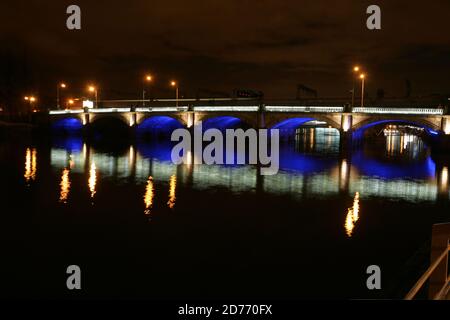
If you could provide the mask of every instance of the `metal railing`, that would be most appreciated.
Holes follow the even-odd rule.
[[[344,107],[338,106],[281,106],[269,105],[264,107],[265,111],[270,112],[299,112],[332,113],[339,113],[344,111]]]
[[[429,279],[429,290],[428,295],[429,299],[438,300],[445,299],[450,287],[450,278],[448,274],[448,260],[450,248],[449,242],[450,238],[450,223],[445,224],[438,224],[433,226],[431,253],[431,260],[432,262],[430,266],[420,278],[406,296],[405,300],[413,300],[419,292]]]
[[[129,112],[179,112],[192,110],[202,112],[257,112],[261,111],[270,112],[288,112],[311,113],[343,113],[345,108],[341,106],[313,106],[279,105],[233,105],[191,105],[191,107],[186,105],[180,106],[166,105],[146,107],[122,107],[115,105],[103,108],[96,108],[86,109],[90,113],[106,113]],[[440,108],[396,108],[392,107],[388,108],[369,107],[359,108],[353,108],[353,113],[373,114],[412,115],[444,115],[444,109]],[[49,111],[49,115],[55,115],[77,113],[85,112],[81,109],[79,110],[53,110]]]
[[[423,115],[444,115],[444,109],[440,108],[406,108],[384,107],[357,107],[352,109],[354,113],[384,114],[402,114]]]

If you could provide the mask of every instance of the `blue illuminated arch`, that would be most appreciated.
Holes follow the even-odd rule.
[[[212,128],[217,129],[221,131],[225,131],[227,129],[231,129],[246,128],[250,127],[247,123],[239,118],[231,116],[217,116],[219,117],[214,117],[206,119],[207,120],[202,121],[203,131],[205,131]]]
[[[286,130],[286,131],[290,130],[294,130],[306,123],[315,120],[314,118],[291,118],[282,121],[273,126],[272,129]]]
[[[51,127],[53,132],[67,134],[71,135],[76,134],[80,134],[82,130],[83,126],[82,122],[79,119],[75,118],[65,118],[56,121],[52,123]]]
[[[174,130],[184,127],[177,119],[167,116],[154,116],[147,118],[143,121],[137,126],[137,131],[138,135],[163,136],[170,136]]]
[[[392,119],[390,120],[382,120],[371,122],[360,127],[353,132],[353,138],[358,139],[362,138],[365,131],[370,128],[376,126],[383,124],[392,123],[397,123],[408,124],[423,128],[424,128],[426,133],[432,136],[438,135],[439,133],[429,126],[414,121],[404,120],[400,120]]]
[[[327,122],[327,120],[325,120],[314,118],[310,118],[297,117],[293,118],[290,118],[277,123],[270,129],[278,129],[281,137],[288,137],[294,135],[296,131],[296,129],[309,122],[314,121],[322,121]]]

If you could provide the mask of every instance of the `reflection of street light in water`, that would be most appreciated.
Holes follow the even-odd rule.
[[[356,192],[354,199],[353,206],[354,207],[348,208],[348,213],[346,219],[345,225],[346,233],[348,237],[352,237],[353,230],[355,226],[355,224],[359,219],[359,212],[360,208],[359,201],[359,192]]]
[[[170,177],[169,190],[169,199],[168,203],[167,203],[170,209],[173,209],[175,205],[176,197],[176,187],[177,179],[175,175],[173,175]]]
[[[36,178],[37,164],[37,153],[36,149],[32,148],[34,149],[27,148],[26,152],[25,165],[25,170],[24,177],[27,183],[31,180],[35,180]]]
[[[446,167],[444,166],[440,174],[440,182],[439,189],[441,194],[447,194],[448,190],[448,167]]]
[[[96,166],[94,162],[92,162],[90,167],[88,185],[89,183],[89,187],[91,194],[91,198],[95,198],[94,197],[96,193],[96,185],[97,181],[96,172]]]
[[[68,168],[64,168],[63,172],[62,173],[60,185],[60,194],[59,201],[63,203],[67,203],[68,195],[69,197],[70,188],[71,184],[69,175],[70,171]]]
[[[153,204],[154,194],[154,187],[153,178],[150,176],[148,179],[147,183],[146,190],[144,197],[145,209],[144,213],[147,215],[150,215],[151,213],[151,209]]]

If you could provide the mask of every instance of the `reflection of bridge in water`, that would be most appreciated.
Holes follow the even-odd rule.
[[[234,193],[255,192],[264,192],[281,195],[287,195],[297,198],[316,198],[347,194],[352,196],[358,191],[362,200],[372,197],[379,197],[404,200],[413,202],[426,201],[434,201],[438,199],[449,199],[448,174],[448,167],[437,168],[433,161],[427,157],[420,172],[414,169],[417,175],[402,175],[401,171],[395,177],[391,173],[397,171],[395,167],[390,169],[385,166],[378,166],[373,162],[369,162],[366,167],[363,160],[359,161],[357,157],[352,163],[345,159],[328,160],[322,167],[316,167],[312,168],[300,165],[292,170],[283,170],[273,176],[260,176],[257,166],[182,165],[178,166],[173,164],[167,159],[158,160],[144,157],[137,151],[135,147],[131,146],[126,154],[119,156],[96,152],[85,144],[80,148],[71,151],[64,149],[52,148],[51,153],[51,164],[53,168],[62,171],[69,167],[72,173],[88,174],[94,165],[95,169],[100,175],[102,179],[113,179],[131,181],[135,183],[145,185],[149,177],[153,178],[154,186],[158,189],[158,183],[168,183],[174,175],[178,184],[188,184],[198,190],[206,190],[214,188],[222,188]],[[305,157],[297,160],[305,162]]]

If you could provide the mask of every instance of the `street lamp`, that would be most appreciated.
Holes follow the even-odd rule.
[[[353,78],[353,82],[352,97],[352,101],[351,106],[353,110],[354,105],[355,93],[355,81],[353,77],[351,78]],[[360,70],[360,67],[359,66],[355,66],[353,69],[353,72],[356,73]]]
[[[29,120],[31,123],[31,113],[33,113],[33,103],[37,101],[37,98],[33,96],[26,96],[25,95],[24,100],[28,101],[29,105]]]
[[[96,87],[91,85],[91,86],[88,87],[88,91],[95,94],[95,107],[98,108],[98,91]]]
[[[178,107],[178,106],[179,90],[178,85],[176,81],[171,81],[170,85],[173,87],[175,87],[176,91],[176,107]]]
[[[365,81],[366,75],[361,73],[360,78],[362,82],[361,97],[361,108],[365,107],[364,106],[364,97]]]
[[[151,83],[153,79],[151,75],[146,75],[144,80],[145,80],[144,82],[142,94],[143,99],[142,100],[143,107],[145,107],[145,96],[146,90],[145,92],[146,85]]]
[[[68,99],[67,104],[68,106],[72,106],[74,104],[74,100],[72,99]]]
[[[65,89],[67,87],[65,83],[58,83],[56,88],[57,102],[57,109],[60,109],[60,89]]]

